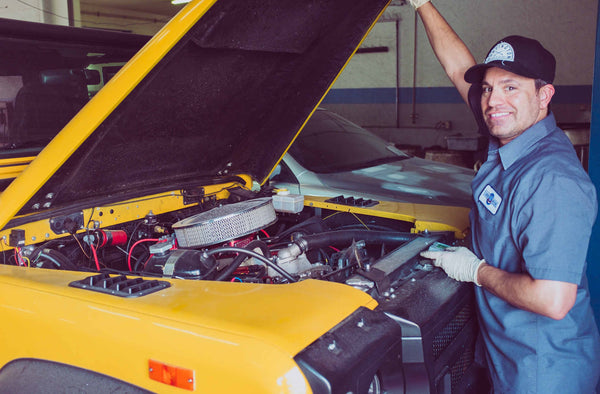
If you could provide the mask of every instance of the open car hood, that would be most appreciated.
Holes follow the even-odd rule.
[[[317,106],[387,4],[387,0],[316,0],[299,2],[295,0],[229,0],[207,1],[196,0],[188,5],[140,50],[121,70],[66,126],[0,196],[0,229],[14,216],[90,204],[102,200],[121,200],[163,191],[223,181],[238,174],[248,174],[261,183],[265,181],[307,119]]]

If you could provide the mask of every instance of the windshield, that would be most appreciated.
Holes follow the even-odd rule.
[[[382,139],[365,129],[336,114],[319,108],[313,115],[290,148],[289,154],[305,168],[316,173],[328,173],[354,170],[405,159],[409,156],[391,146]]]
[[[117,43],[113,46],[68,38],[51,40],[40,33],[36,38],[15,40],[4,36],[0,37],[0,50],[4,55],[0,61],[0,158],[39,151],[50,141],[110,78],[114,73],[134,55],[142,44],[142,38],[130,43]]]

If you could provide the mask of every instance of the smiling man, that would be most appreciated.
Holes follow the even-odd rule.
[[[494,393],[594,393],[600,373],[600,339],[591,308],[586,272],[586,258],[591,230],[597,214],[597,199],[595,189],[564,132],[558,128],[549,106],[554,93],[555,57],[536,40],[519,36],[509,36],[499,41],[492,47],[483,63],[477,64],[466,46],[428,0],[411,0],[422,19],[431,44],[444,69],[465,100],[487,127],[490,136],[488,156],[472,182],[473,204],[470,216],[472,249],[460,247],[422,253],[455,280],[474,282],[481,329],[482,361],[490,372]],[[480,96],[474,100],[468,100],[475,91]]]
[[[505,145],[520,135],[531,126],[545,118],[549,112],[548,108],[555,90],[551,83],[554,78],[555,60],[553,55],[541,46],[538,41],[518,36],[509,36],[497,43],[488,54],[484,63],[470,68],[465,75],[465,81],[470,83],[481,84],[481,107],[485,122],[491,135],[497,138],[501,146]]]

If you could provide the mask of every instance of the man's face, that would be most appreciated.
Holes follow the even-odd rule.
[[[500,145],[504,145],[520,135],[531,126],[542,119],[547,115],[547,107],[549,102],[546,98],[546,92],[536,91],[534,79],[523,77],[496,67],[488,68],[482,83],[483,91],[481,99],[482,110],[485,121],[491,134],[499,139]]]

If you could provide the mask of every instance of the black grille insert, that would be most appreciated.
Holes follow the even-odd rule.
[[[360,198],[356,199],[353,197],[345,197],[342,195],[335,197],[325,200],[325,202],[329,203],[333,203],[337,204],[364,208],[367,207],[371,207],[379,204],[379,202],[375,200],[367,199]]]
[[[166,281],[161,281],[153,279],[145,279],[140,277],[130,278],[124,275],[111,276],[105,272],[100,274],[91,276],[81,280],[69,283],[69,286],[103,293],[117,296],[130,298],[139,297],[170,287],[170,283]]]
[[[444,350],[452,343],[474,314],[472,303],[466,303],[463,307],[448,323],[444,328],[435,335],[432,341],[432,356],[437,360]]]

